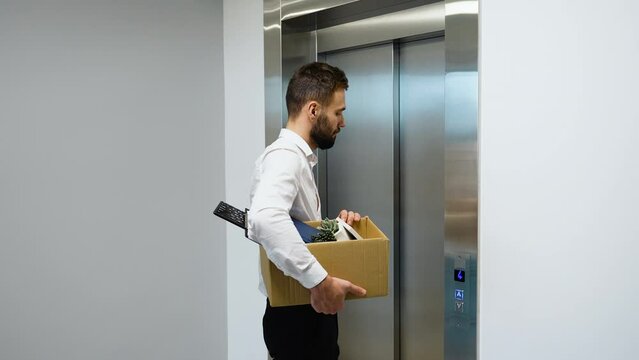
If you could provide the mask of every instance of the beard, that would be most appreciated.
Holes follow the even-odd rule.
[[[319,148],[323,150],[330,149],[334,144],[336,139],[337,131],[333,131],[328,120],[328,116],[322,113],[320,113],[316,122],[312,125],[310,136],[317,146]]]

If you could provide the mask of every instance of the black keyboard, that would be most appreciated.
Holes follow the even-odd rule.
[[[246,230],[246,212],[232,206],[228,204],[221,200],[220,202],[214,211],[215,215],[245,230]]]

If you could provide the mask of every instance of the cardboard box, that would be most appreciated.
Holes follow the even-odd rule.
[[[388,295],[388,275],[390,242],[388,238],[367,216],[352,226],[365,239],[361,240],[345,240],[341,241],[307,244],[308,248],[330,275],[347,280],[366,289],[368,294],[364,297],[356,297],[349,294],[346,299],[357,299],[384,296]],[[305,288],[294,279],[283,274],[267,257],[264,249],[260,246],[260,264],[265,285],[268,293],[271,306],[282,306],[310,304],[310,291]],[[314,227],[318,227],[321,221],[312,221],[306,223]]]

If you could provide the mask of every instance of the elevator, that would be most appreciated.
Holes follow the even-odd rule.
[[[287,119],[283,98],[288,80],[297,67],[311,61],[323,61],[343,69],[349,80],[345,115],[346,124],[332,149],[318,152],[319,160],[316,176],[322,203],[323,216],[334,217],[342,209],[353,209],[371,217],[391,239],[390,296],[349,302],[339,316],[341,359],[415,359],[456,360],[476,359],[477,200],[477,1],[284,1],[266,0],[265,5],[266,143],[272,142]]]

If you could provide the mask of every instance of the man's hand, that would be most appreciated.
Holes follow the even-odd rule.
[[[328,275],[320,284],[310,289],[311,295],[311,304],[315,311],[319,313],[330,314],[334,314],[343,309],[345,297],[349,292],[357,296],[366,296],[366,290],[345,280]]]
[[[344,210],[340,210],[339,217],[349,225],[353,225],[353,222],[356,221],[356,222],[361,220],[361,216],[359,213],[351,211]]]

